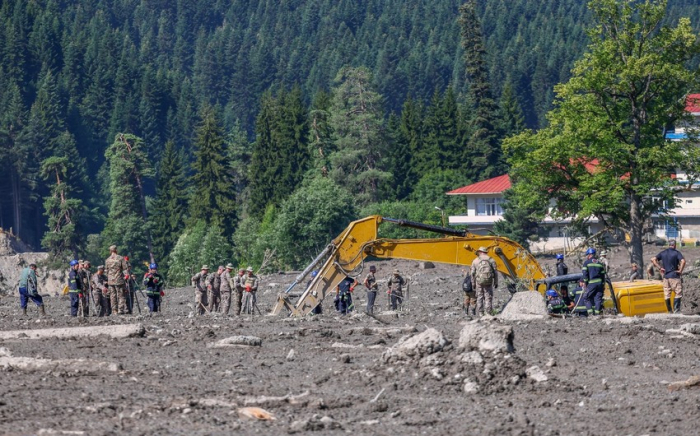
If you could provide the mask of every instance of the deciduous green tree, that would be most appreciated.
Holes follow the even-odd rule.
[[[553,216],[585,220],[595,215],[605,226],[622,229],[630,234],[630,260],[643,265],[642,238],[645,221],[656,213],[663,213],[662,200],[673,204],[682,183],[670,174],[676,168],[695,181],[700,174],[700,152],[692,137],[685,141],[670,141],[665,138],[666,126],[681,125],[688,117],[685,108],[685,94],[698,89],[698,71],[687,64],[699,53],[698,39],[687,19],[681,18],[675,26],[663,25],[666,0],[650,0],[642,3],[619,0],[592,0],[590,6],[596,21],[590,32],[591,41],[587,53],[577,62],[571,80],[556,87],[556,107],[548,115],[550,126],[536,133],[526,132],[506,141],[506,151],[510,153],[515,194],[524,207],[537,207],[555,200],[558,206],[550,211]]]

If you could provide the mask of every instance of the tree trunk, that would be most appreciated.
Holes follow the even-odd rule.
[[[629,247],[630,261],[637,264],[642,271],[644,266],[643,249],[643,238],[644,221],[645,221],[641,215],[640,204],[641,206],[641,199],[637,196],[632,196],[630,203],[630,221],[629,225],[630,243]]]

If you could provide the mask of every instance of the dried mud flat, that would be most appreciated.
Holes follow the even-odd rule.
[[[590,320],[548,318],[528,321],[470,320],[460,312],[460,268],[441,265],[429,270],[418,269],[415,262],[392,261],[377,263],[381,277],[397,267],[412,278],[411,297],[404,313],[380,316],[382,322],[359,314],[339,317],[326,300],[323,315],[301,320],[265,316],[225,318],[219,316],[189,317],[193,298],[190,288],[170,289],[161,315],[79,319],[69,319],[67,299],[47,297],[49,318],[39,319],[34,307],[27,318],[21,317],[16,297],[0,298],[0,331],[73,327],[90,327],[115,332],[123,325],[141,324],[145,330],[127,337],[111,338],[106,335],[41,339],[15,338],[0,340],[0,434],[309,434],[540,434],[696,434],[700,422],[698,389],[669,384],[700,374],[700,326],[700,316],[678,316],[649,319],[623,319],[611,316]],[[270,311],[276,295],[294,276],[276,275],[265,278],[258,302],[263,313]],[[273,414],[276,420],[262,421],[240,417],[239,408],[257,406]],[[687,280],[687,286],[697,295],[698,280]],[[364,292],[359,291],[357,307],[364,305]],[[499,292],[496,299],[503,303],[509,296]]]

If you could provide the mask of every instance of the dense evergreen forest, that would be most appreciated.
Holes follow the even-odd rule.
[[[47,249],[61,259],[78,255],[98,259],[113,242],[138,261],[153,259],[171,267],[173,278],[198,262],[220,263],[227,259],[260,265],[266,257],[279,266],[298,266],[313,257],[349,220],[372,212],[439,223],[440,211],[460,211],[464,206],[443,192],[506,171],[500,151],[500,140],[523,129],[543,127],[553,96],[553,85],[568,80],[570,68],[586,47],[589,16],[585,0],[534,1],[520,0],[466,1],[252,0],[7,0],[0,3],[0,217],[0,228],[11,229],[30,245]],[[670,0],[667,20],[689,15],[695,27],[700,20],[699,0]]]

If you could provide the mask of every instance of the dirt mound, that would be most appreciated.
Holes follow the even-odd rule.
[[[31,248],[26,244],[19,240],[13,235],[1,229],[0,230],[0,256],[11,256],[20,253],[30,252]]]
[[[33,263],[39,265],[37,273],[39,292],[42,294],[54,294],[62,289],[66,278],[66,272],[55,270],[49,270],[41,266],[48,259],[48,253],[30,251],[30,247],[25,244],[12,235],[4,231],[0,230],[0,294],[11,294],[15,293],[19,282],[19,277],[22,269]]]
[[[505,307],[502,312],[498,315],[500,319],[514,321],[521,320],[542,319],[547,316],[546,305],[541,294],[536,291],[525,291],[515,293],[512,298]]]
[[[396,371],[394,366],[385,367],[392,364],[403,367],[409,366],[417,369],[420,373],[414,378],[418,382],[437,391],[447,389],[460,390],[468,394],[490,394],[507,391],[526,384],[547,381],[548,377],[536,366],[528,368],[526,363],[515,354],[513,343],[513,327],[494,321],[477,320],[466,324],[462,329],[456,346],[438,330],[431,328],[417,334],[401,338],[396,344],[385,351],[382,356],[383,367],[389,375],[405,380],[402,370]]]

